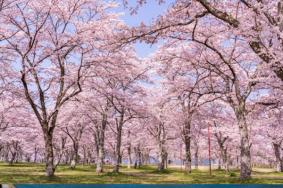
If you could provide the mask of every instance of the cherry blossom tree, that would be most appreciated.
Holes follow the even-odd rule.
[[[185,168],[188,173],[191,173],[191,162],[192,164],[191,153],[192,123],[194,114],[195,114],[199,107],[208,102],[212,101],[219,96],[212,96],[215,92],[208,83],[216,76],[211,75],[209,71],[197,65],[199,61],[201,61],[198,57],[198,49],[195,50],[196,53],[191,54],[187,53],[184,49],[188,46],[184,42],[184,44],[173,41],[168,41],[156,54],[154,61],[159,61],[161,65],[158,67],[160,75],[165,75],[166,79],[164,84],[168,89],[168,98],[176,101],[177,107],[183,114],[183,124],[181,127],[182,132],[182,136],[185,146]],[[190,59],[193,55],[196,59]]]
[[[132,30],[130,37],[125,37],[127,42],[142,38],[149,42],[156,42],[160,38],[181,31],[183,26],[190,26],[197,20],[208,20],[212,21],[219,20],[219,25],[227,25],[227,31],[244,39],[247,44],[257,56],[263,60],[282,82],[283,79],[281,58],[282,46],[282,40],[281,33],[283,28],[282,25],[282,11],[283,4],[282,0],[268,1],[250,1],[242,0],[222,2],[223,1],[216,1],[200,0],[188,1],[176,0],[164,15],[159,16],[153,24],[147,27],[143,24],[139,27]],[[137,1],[137,5],[135,8],[131,7],[132,12],[136,12],[139,6],[141,6],[147,1]],[[128,0],[124,0],[125,4],[127,4]],[[164,1],[157,1],[160,3],[164,3]]]
[[[109,102],[106,97],[99,93],[92,87],[90,87],[84,91],[79,99],[81,101],[83,105],[82,106],[81,104],[79,109],[83,112],[82,117],[84,117],[89,120],[91,129],[92,136],[94,137],[96,153],[96,172],[98,173],[102,173],[103,171],[103,167],[105,156],[105,136],[107,125],[108,123],[111,110],[111,106]]]
[[[276,100],[281,99],[282,90],[274,88],[267,94],[269,95],[262,97],[261,96],[261,100],[258,104],[259,106],[256,113],[254,119],[258,120],[257,124],[257,128],[255,130],[257,137],[261,137],[258,139],[267,139],[270,144],[270,146],[272,146],[275,159],[275,163],[276,169],[278,172],[282,172],[283,168],[282,151],[282,144],[283,140],[282,135],[282,103]],[[266,154],[268,153],[267,151]]]
[[[149,120],[148,118],[147,123],[146,129],[147,129],[149,134],[154,138],[156,143],[157,143],[158,149],[158,161],[159,159],[158,168],[159,171],[163,171],[166,167],[167,162],[168,158],[168,151],[167,145],[170,140],[175,138],[171,135],[175,132],[171,129],[175,127],[173,126],[172,126],[169,114],[170,114],[170,110],[169,105],[165,103],[169,101],[164,100],[164,97],[159,95],[157,95],[152,97],[154,102],[153,104],[149,105],[149,109],[150,115]]]
[[[2,25],[1,30],[5,31],[0,33],[5,40],[1,45],[2,53],[9,53],[13,57],[10,61],[17,64],[15,69],[18,80],[21,84],[22,91],[30,105],[40,124],[44,135],[45,144],[46,176],[53,176],[55,170],[53,148],[53,133],[56,126],[57,118],[62,107],[66,102],[81,92],[81,86],[82,78],[85,72],[85,68],[93,62],[99,46],[105,45],[104,39],[108,37],[105,31],[114,28],[118,24],[114,20],[117,18],[115,14],[107,14],[106,10],[116,5],[112,3],[108,4],[101,1],[88,1],[84,0],[72,1],[21,1],[17,1],[11,9],[2,13],[1,21]]]
[[[66,135],[71,141],[72,149],[71,159],[70,157],[71,163],[71,168],[75,168],[77,163],[78,163],[80,158],[79,153],[81,141],[83,136],[87,129],[89,129],[89,122],[86,118],[82,112],[78,113],[77,109],[79,109],[78,104],[74,103],[71,104],[67,105],[66,105],[64,110],[65,112],[64,117],[60,118],[59,124],[58,128],[60,128],[60,131],[66,134],[64,138],[66,139]],[[67,115],[68,110],[68,109],[72,111],[68,114]]]

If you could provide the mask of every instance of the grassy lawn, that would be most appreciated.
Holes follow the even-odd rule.
[[[34,164],[15,164],[11,166],[0,162],[0,183],[57,183],[61,184],[66,183],[66,184],[79,183],[93,183],[97,184],[112,183],[134,183],[138,184],[142,183],[149,184],[179,184],[186,183],[190,184],[201,183],[207,183],[211,184],[218,183],[249,183],[254,184],[260,183],[264,184],[275,183],[283,183],[283,173],[277,173],[267,169],[254,169],[252,179],[242,182],[239,179],[239,171],[233,171],[235,176],[231,176],[223,171],[221,170],[213,170],[212,176],[209,176],[207,170],[193,170],[192,174],[186,174],[180,169],[174,168],[170,168],[161,173],[156,171],[154,166],[146,166],[139,169],[128,169],[122,166],[121,173],[115,174],[111,172],[111,167],[106,167],[106,172],[100,175],[95,174],[95,167],[91,166],[78,166],[75,170],[71,170],[68,166],[59,166],[56,172],[56,176],[54,178],[50,179],[44,176],[44,165]]]

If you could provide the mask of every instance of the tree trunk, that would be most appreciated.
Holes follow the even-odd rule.
[[[98,153],[96,163],[96,173],[102,173],[103,171],[104,155],[104,146],[100,144],[98,149]]]
[[[240,133],[240,138],[241,142],[240,149],[240,178],[241,180],[245,180],[251,178],[251,162],[250,145],[249,138],[248,125],[247,125],[244,113],[242,109],[240,109],[238,115],[237,113],[237,117]]]
[[[38,150],[36,146],[34,149],[34,163],[36,163],[37,159]]]
[[[131,147],[129,144],[127,148],[128,156],[128,168],[131,168],[132,163],[131,152]]]
[[[163,142],[159,143],[159,160],[158,167],[158,171],[163,171],[165,169],[166,157],[166,153],[163,143],[161,143]]]
[[[229,172],[229,164],[227,151],[227,147],[224,146],[224,142],[220,141],[222,142],[219,142],[220,152],[220,157],[219,162],[220,168],[219,168],[220,170],[222,165],[223,165],[226,172]],[[222,160],[222,164],[221,166],[221,162]]]
[[[119,171],[121,159],[121,149],[122,133],[122,124],[119,123],[118,127],[117,128],[117,134],[116,143],[117,141],[116,146],[116,154],[115,163],[114,167],[113,172],[118,173]]]
[[[97,158],[96,163],[96,173],[102,173],[104,169],[103,169],[105,153],[104,147],[105,137],[105,131],[107,123],[107,114],[103,114],[101,125],[96,131],[95,135],[96,141],[96,154]]]
[[[54,176],[55,170],[54,161],[53,144],[52,138],[52,134],[51,134],[48,132],[44,132],[45,146],[45,152],[46,168],[46,176],[50,177]]]
[[[224,167],[227,174],[229,171],[229,163],[227,151],[227,147],[226,147],[223,152],[223,159]]]
[[[190,133],[191,129],[190,121],[188,121],[187,123],[186,121],[185,127],[183,132],[184,136],[185,152],[185,157],[184,161],[185,171],[187,173],[191,173],[191,167],[192,163],[191,158],[191,137]]]
[[[138,153],[138,167],[139,169],[142,165],[142,154],[140,146],[140,144],[138,144],[137,153],[138,151],[137,155]]]
[[[79,159],[78,152],[79,147],[78,149],[79,146],[78,143],[75,141],[74,140],[73,146],[73,150],[74,150],[72,155],[71,166],[72,169],[75,169]]]
[[[273,143],[275,158],[276,156],[276,168],[277,172],[283,172],[283,159],[281,157],[280,149],[281,149],[279,144]]]
[[[9,165],[13,165],[14,162],[16,158],[16,153],[11,153],[11,159],[9,161]]]
[[[127,148],[128,162],[128,168],[131,168],[132,163],[131,152],[131,143],[130,136],[131,132],[129,131],[128,130],[128,135]]]
[[[80,159],[79,154],[79,144],[77,141],[75,149],[75,155],[74,153],[75,157],[74,155],[75,159],[75,163],[77,164],[75,164],[76,166],[79,162],[79,157]]]
[[[195,143],[195,151],[194,155],[195,161],[195,169],[198,169],[199,163],[199,158],[198,154],[199,150],[198,152],[199,149],[197,143]]]
[[[105,126],[102,126],[104,127],[100,130],[97,131],[101,132],[97,135],[99,135],[97,148],[97,152],[96,155],[97,153],[96,168],[96,173],[102,173],[104,169],[103,169],[105,153],[104,146],[105,130]],[[106,126],[106,122],[102,122],[105,123]]]
[[[168,166],[168,153],[166,151],[165,156],[165,167],[167,170]]]
[[[163,156],[160,156],[159,159],[158,167],[158,171],[163,171],[165,168],[165,161]]]
[[[277,165],[277,171],[279,172],[283,172],[283,160],[282,161],[281,159]]]
[[[184,158],[185,172],[187,173],[191,173],[191,157],[190,144],[190,140],[191,139],[185,141],[185,160]]]

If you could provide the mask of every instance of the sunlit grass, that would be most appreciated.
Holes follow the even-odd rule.
[[[44,164],[15,164],[12,166],[7,165],[9,164],[0,163],[0,183],[65,183],[69,184],[82,183],[94,183],[98,184],[113,183],[118,183],[155,184],[163,184],[202,183],[207,183],[211,184],[218,183],[260,183],[264,184],[275,183],[283,183],[283,173],[279,173],[275,172],[271,169],[264,169],[256,168],[254,169],[252,179],[245,181],[239,181],[239,170],[233,170],[234,177],[222,170],[213,170],[211,177],[207,170],[203,168],[200,170],[193,170],[191,174],[185,174],[184,171],[179,168],[169,168],[162,172],[158,172],[155,166],[143,166],[142,168],[138,169],[122,167],[120,173],[112,173],[112,168],[108,165],[103,174],[96,174],[94,166],[77,166],[77,168],[73,170],[66,166],[59,166],[56,172],[56,176],[52,178],[45,177],[44,168]]]

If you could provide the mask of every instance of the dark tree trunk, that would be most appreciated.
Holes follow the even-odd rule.
[[[117,172],[118,173],[120,168],[121,154],[121,145],[122,135],[120,130],[119,129],[117,136],[116,150],[115,163],[114,167],[113,172]]]
[[[75,169],[77,164],[79,160],[78,149],[79,151],[79,144],[77,140],[74,140],[73,143],[73,151],[71,163],[71,168],[74,169]]]
[[[274,152],[276,160],[276,168],[277,172],[283,172],[283,158],[281,156],[281,151],[280,153],[281,147],[280,149],[280,144],[273,143]]]
[[[166,151],[165,156],[165,167],[167,170],[168,166],[168,153]]]
[[[38,149],[36,146],[34,149],[34,163],[36,163],[37,159]]]
[[[142,165],[142,154],[140,146],[140,145],[139,143],[137,150],[138,154],[137,152],[138,156],[138,167],[139,169]]]
[[[44,133],[45,145],[45,152],[46,168],[46,176],[50,177],[54,176],[55,170],[54,160],[53,143],[52,134],[49,133],[49,132],[45,132],[47,133]]]
[[[183,132],[185,148],[185,157],[184,161],[185,171],[187,173],[191,173],[191,167],[192,163],[191,158],[191,128],[190,121],[186,122]]]
[[[107,115],[105,114],[103,114],[103,116],[102,120],[101,125],[96,132],[95,138],[96,138],[97,145],[97,149],[96,156],[97,154],[96,167],[96,173],[102,173],[104,169],[103,167],[104,163],[105,152],[104,148],[105,138],[105,131],[107,123]]]
[[[115,163],[113,171],[114,172],[118,173],[119,171],[121,159],[121,149],[122,133],[122,124],[119,123],[119,124],[117,128],[116,146],[116,150]]]
[[[165,169],[166,161],[166,152],[164,146],[163,142],[162,144],[161,142],[159,145],[159,159],[158,170],[161,171]]]
[[[190,139],[186,139],[185,144],[185,157],[184,161],[185,171],[187,173],[191,173],[191,162],[192,164],[191,160],[191,156],[190,145]]]

